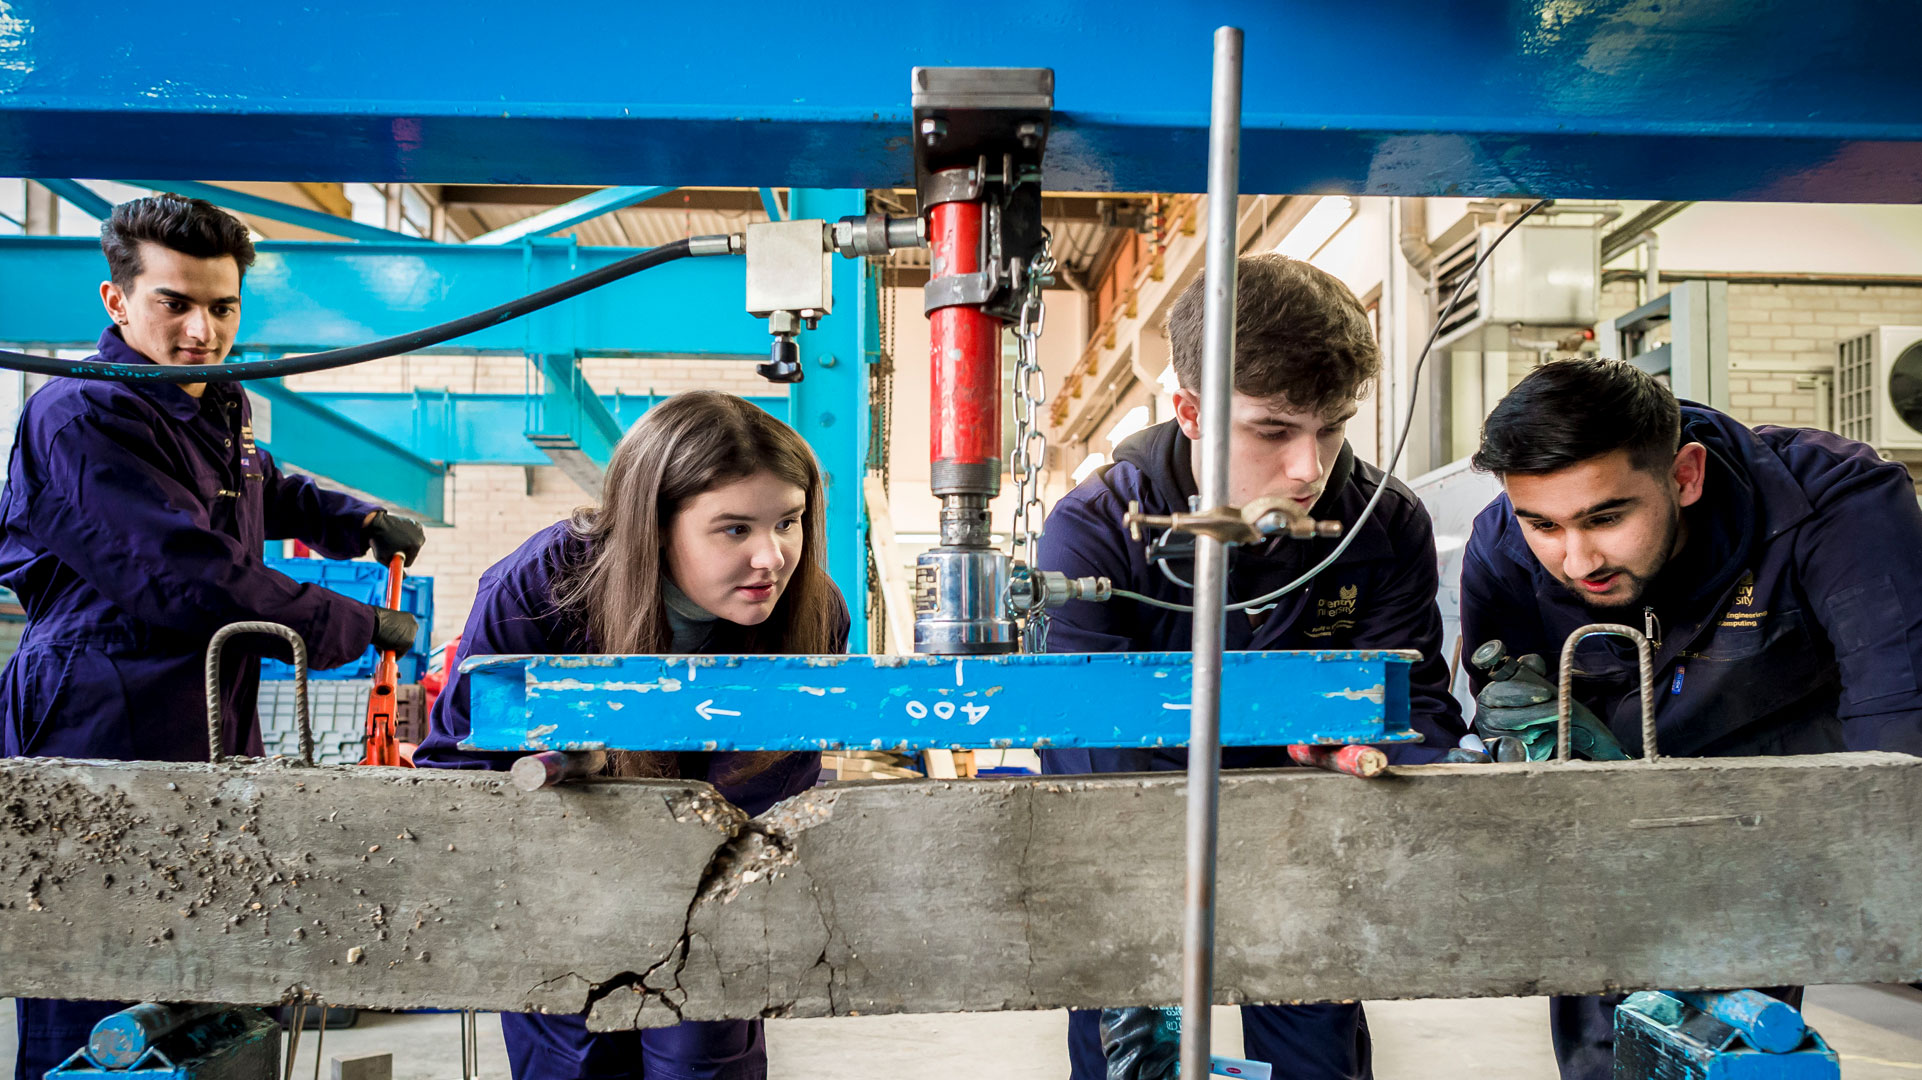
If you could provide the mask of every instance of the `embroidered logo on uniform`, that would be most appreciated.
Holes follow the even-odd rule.
[[[1342,585],[1337,588],[1335,597],[1317,598],[1315,613],[1319,624],[1305,631],[1305,636],[1312,638],[1322,638],[1329,637],[1340,631],[1352,629],[1355,625],[1354,615],[1359,605],[1359,585]]]
[[[1339,587],[1336,598],[1320,598],[1317,602],[1317,616],[1324,619],[1353,615],[1358,605],[1359,589],[1357,585],[1345,585]]]
[[[1737,584],[1731,605],[1717,625],[1722,628],[1741,629],[1754,629],[1759,627],[1762,620],[1770,613],[1765,610],[1755,611],[1755,583],[1752,573],[1745,573]]]
[[[256,451],[256,446],[254,438],[254,431],[250,423],[244,423],[240,429],[241,447],[243,455],[253,455]]]

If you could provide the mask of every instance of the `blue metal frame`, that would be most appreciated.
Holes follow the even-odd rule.
[[[758,189],[760,198],[765,212],[771,221],[781,221],[789,219],[789,215],[785,213],[780,200],[774,188],[763,186]]]
[[[85,213],[104,221],[110,214],[114,203],[74,179],[41,178],[34,180]]]
[[[546,235],[564,231],[601,215],[643,202],[676,189],[671,187],[616,186],[607,188],[473,238],[469,244],[488,245],[507,244],[529,237]]]
[[[279,380],[259,380],[246,384],[255,397],[255,424],[258,440],[279,462],[313,470],[339,483],[374,496],[437,524],[445,520],[444,465],[426,458],[379,433],[284,386]]]
[[[326,234],[357,240],[381,243],[423,244],[432,242],[408,234],[367,225],[322,211],[295,206],[272,199],[206,183],[184,180],[122,180],[124,184],[203,199],[218,206],[274,221],[296,225]]]
[[[1188,740],[1192,666],[1187,653],[1106,653],[953,658],[917,656],[551,656],[473,657],[464,662],[474,728],[465,746],[481,749],[787,750],[1069,746],[1179,747]],[[1229,652],[1224,659],[1222,743],[1237,746],[1410,741],[1408,676],[1414,653],[1350,652]]]
[[[1352,5],[1266,3],[1262,0],[1168,6],[1140,0],[980,0],[959,17],[795,20],[789,5],[728,9],[732,23],[781,27],[773,63],[761,49],[707,49],[691,64],[671,55],[678,43],[711,39],[716,10],[697,5],[595,5],[583,19],[600,54],[637,60],[568,67],[527,63],[526,8],[494,0],[462,8],[461,33],[447,34],[442,5],[362,0],[239,8],[217,20],[182,20],[171,7],[12,0],[0,74],[0,139],[14,170],[36,175],[618,184],[665,177],[693,185],[879,188],[911,178],[909,71],[914,64],[1053,67],[1060,121],[1048,144],[1048,185],[1079,190],[1202,191],[1212,30],[1224,22],[1246,29],[1243,192],[1912,202],[1922,200],[1922,82],[1913,73],[1922,9],[1908,0],[1709,0],[1656,6],[1643,1],[1395,0],[1363,12]]]
[[[524,394],[475,394],[419,388],[408,393],[379,393],[302,391],[304,399],[352,418],[371,430],[382,432],[424,458],[447,465],[473,464],[540,467],[550,460],[526,441],[528,401]],[[615,393],[601,395],[602,403],[623,431],[668,395]],[[754,396],[746,399],[785,422],[789,415],[789,398],[782,396]]]
[[[868,524],[862,481],[866,471],[870,433],[868,394],[870,344],[878,342],[876,281],[868,259],[835,258],[832,264],[834,312],[822,318],[816,330],[803,330],[796,338],[806,378],[791,388],[789,422],[814,450],[823,468],[829,519],[827,565],[830,574],[841,587],[852,616],[851,641],[858,651],[869,641],[866,607]],[[866,212],[866,192],[789,189],[788,211],[794,219],[833,219]]]
[[[291,352],[340,347],[407,332],[509,300],[569,276],[632,256],[639,249],[580,246],[570,239],[547,238],[510,246],[263,241],[256,244],[257,263],[244,279],[240,351]],[[713,257],[681,260],[608,285],[525,319],[504,323],[429,351],[453,353],[499,352],[516,354],[661,355],[761,360],[768,349],[764,325],[744,313],[745,267],[741,258]],[[96,288],[107,272],[97,239],[81,237],[0,237],[0,341],[31,347],[85,347],[94,344],[106,322]]]

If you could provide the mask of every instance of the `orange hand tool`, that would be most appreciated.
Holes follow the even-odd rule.
[[[360,764],[411,767],[412,763],[402,758],[397,735],[396,716],[398,673],[398,653],[392,649],[383,651],[377,667],[369,700],[366,726],[365,755]],[[403,556],[396,554],[390,560],[386,607],[398,609],[402,602]]]

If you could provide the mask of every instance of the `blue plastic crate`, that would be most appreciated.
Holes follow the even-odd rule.
[[[356,600],[373,605],[384,605],[387,585],[387,568],[366,560],[347,560],[267,557],[267,566],[303,583],[314,583]],[[424,671],[433,620],[433,578],[409,576],[403,580],[401,609],[415,615],[420,625],[413,649],[398,658],[400,682],[417,682]],[[379,660],[378,651],[371,647],[356,661],[339,667],[309,672],[312,679],[372,679]],[[291,665],[274,660],[262,661],[262,680],[292,680],[293,673]]]

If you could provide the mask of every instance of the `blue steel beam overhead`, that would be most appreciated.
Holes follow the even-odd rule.
[[[607,188],[560,205],[512,224],[475,237],[468,243],[480,245],[508,244],[525,238],[561,232],[606,213],[618,210],[675,190],[671,187],[620,186]]]
[[[59,176],[135,175],[248,179],[616,184],[669,175],[683,184],[754,187],[770,180],[820,188],[893,187],[912,177],[908,72],[913,65],[1045,66],[1056,70],[1058,124],[1048,143],[1048,184],[1057,189],[1195,191],[1203,189],[1210,34],[1222,22],[1247,31],[1242,191],[1260,193],[1755,199],[1906,202],[1922,200],[1922,81],[1915,77],[1914,42],[1922,37],[1922,7],[1907,0],[1708,0],[1655,6],[1647,1],[1397,0],[1371,7],[1243,1],[1208,5],[980,0],[961,18],[902,19],[867,34],[858,20],[791,19],[791,6],[760,2],[728,14],[739,25],[782,25],[779,47],[789,57],[857,57],[832,67],[770,62],[757,50],[709,50],[698,63],[578,64],[564,73],[526,60],[525,8],[499,0],[464,7],[461,34],[444,34],[442,5],[350,0],[324,5],[255,5],[213,22],[180,19],[171,7],[13,0],[0,41],[0,143],[19,172]],[[712,34],[714,10],[697,5],[626,5],[595,10],[592,37],[605,55],[644,56]],[[1152,48],[1141,49],[1141,27],[1154,27]]]
[[[85,213],[104,221],[111,213],[113,203],[76,180],[42,178],[34,181],[53,192]]]
[[[814,449],[825,475],[827,511],[834,526],[828,530],[827,569],[845,597],[852,616],[851,647],[864,652],[867,642],[868,522],[862,484],[867,466],[869,437],[868,382],[869,347],[878,340],[876,285],[869,260],[836,258],[832,261],[834,312],[820,320],[817,330],[803,330],[796,338],[805,378],[790,388],[790,423]],[[826,191],[798,188],[789,190],[788,209],[792,217],[832,220],[866,211],[865,191]]]
[[[420,244],[429,242],[412,235],[363,224],[321,211],[291,205],[272,199],[237,191],[212,184],[183,180],[126,180],[121,183],[203,199],[222,207],[270,220],[296,225],[329,235],[370,242]]]
[[[447,469],[392,440],[284,386],[279,380],[259,380],[245,384],[255,400],[254,424],[259,444],[268,449],[282,466],[293,465],[355,489],[435,523],[445,521],[444,482]]]
[[[240,348],[275,353],[306,351],[357,344],[406,332],[489,307],[556,281],[545,262],[568,262],[581,272],[634,255],[635,249],[580,247],[572,256],[547,253],[573,247],[571,240],[546,240],[533,253],[521,247],[264,241],[256,245],[258,261],[244,279]],[[742,259],[718,257],[678,261],[597,289],[526,319],[507,322],[450,343],[437,352],[628,354],[760,358],[768,349],[764,324],[744,314],[745,268]],[[37,347],[92,346],[107,321],[96,291],[107,270],[97,240],[75,237],[0,237],[0,342]]]
[[[363,426],[384,433],[422,457],[444,465],[470,464],[528,466],[550,465],[550,459],[522,437],[527,430],[527,396],[520,394],[457,393],[443,389],[421,389],[406,393],[376,393],[305,391],[301,395],[311,402],[355,419]],[[666,399],[666,395],[613,393],[600,398],[623,432],[655,405]],[[778,418],[788,420],[790,400],[784,396],[753,396],[746,399]]]

